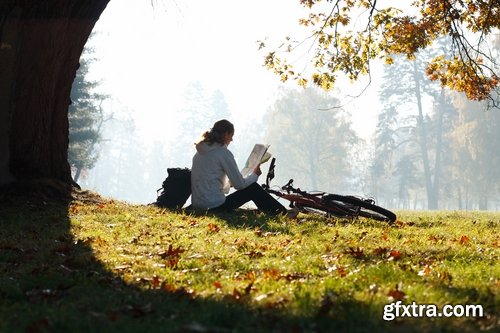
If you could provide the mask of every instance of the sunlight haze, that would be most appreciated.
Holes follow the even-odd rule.
[[[135,148],[145,153],[160,145],[165,149],[180,149],[190,153],[194,147],[188,144],[194,142],[204,130],[210,129],[212,123],[198,124],[198,129],[182,127],[182,121],[187,115],[185,109],[190,105],[185,92],[195,84],[209,95],[219,90],[227,104],[230,119],[237,128],[233,145],[235,157],[239,165],[244,162],[253,144],[263,140],[266,129],[259,125],[280,94],[279,89],[285,85],[294,89],[302,89],[294,82],[282,83],[277,76],[263,66],[266,51],[258,49],[259,41],[264,41],[270,49],[278,47],[288,35],[299,41],[309,37],[297,21],[308,14],[298,1],[280,0],[267,1],[259,0],[243,5],[239,2],[223,0],[209,2],[196,0],[176,1],[114,0],[109,3],[95,27],[87,45],[92,49],[95,60],[89,68],[89,79],[99,81],[99,92],[110,96],[102,105],[106,118],[129,119],[126,131],[133,130]],[[143,163],[144,175],[152,188],[141,199],[136,197],[137,192],[124,185],[122,178],[110,180],[106,177],[112,167],[115,174],[122,172],[117,161],[123,154],[119,144],[128,145],[116,136],[116,125],[108,123],[104,134],[100,157],[95,167],[82,177],[80,184],[87,188],[122,199],[138,202],[149,202],[155,199],[155,191],[166,175],[166,167],[190,166],[187,157],[172,161],[172,153],[155,153],[161,161]],[[377,68],[373,68],[372,83],[366,77],[354,85],[339,79],[338,84],[329,95],[340,100],[344,110],[351,114],[353,125],[359,136],[367,141],[371,139],[380,107],[377,96]],[[291,61],[298,70],[307,70],[311,46],[306,42]],[[247,133],[253,125],[253,133]]]
[[[270,45],[279,45],[285,36],[299,36],[303,33],[297,21],[305,12],[298,2],[285,0],[273,1],[253,1],[247,5],[232,1],[173,1],[157,2],[130,0],[110,1],[93,31],[98,34],[88,43],[94,46],[97,60],[91,69],[94,78],[101,80],[102,90],[112,96],[111,108],[125,107],[131,110],[139,128],[150,139],[165,136],[165,125],[169,124],[175,133],[175,122],[170,118],[183,103],[182,93],[189,82],[199,81],[205,87],[212,90],[219,89],[223,92],[236,125],[261,117],[273,102],[280,82],[279,78],[263,67],[264,52],[258,50],[257,41],[267,39]],[[355,125],[363,137],[368,137],[374,124],[366,118],[375,120],[376,110],[366,110],[363,101],[370,97],[370,91],[375,89],[369,89],[362,97],[356,100],[346,98],[346,109],[352,110]],[[339,87],[344,95],[357,95],[363,90],[359,86],[351,91],[344,86]]]

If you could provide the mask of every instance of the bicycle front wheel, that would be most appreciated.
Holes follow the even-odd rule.
[[[346,212],[350,217],[360,216],[380,221],[383,221],[391,223],[395,222],[397,218],[394,213],[386,209],[376,205],[370,201],[359,198],[358,197],[333,194],[328,194],[322,197],[322,200],[327,210],[332,210],[333,215],[340,210]]]

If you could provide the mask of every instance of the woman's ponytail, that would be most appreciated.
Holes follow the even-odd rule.
[[[201,137],[201,139],[198,143],[202,142],[206,142],[209,144],[217,143],[221,144],[225,144],[224,140],[224,136],[229,133],[232,134],[234,133],[234,125],[227,120],[223,119],[218,121],[214,123],[213,127],[208,131],[204,132]]]

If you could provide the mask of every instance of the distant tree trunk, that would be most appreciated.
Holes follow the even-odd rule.
[[[441,179],[441,162],[442,150],[443,142],[442,144],[443,128],[443,123],[444,113],[446,105],[445,100],[445,92],[443,88],[441,90],[439,102],[437,111],[436,128],[436,137],[435,160],[434,174],[433,193],[433,197],[435,208],[433,209],[438,209],[439,205],[439,198]]]
[[[81,167],[76,167],[75,175],[74,175],[73,180],[76,184],[77,183],[79,179],[83,168]]]
[[[68,138],[68,109],[71,87],[79,65],[79,59],[85,44],[94,26],[109,0],[0,0],[0,91],[0,185],[9,182],[13,176],[18,180],[42,178],[54,179],[67,184],[72,184],[71,172],[67,160]]]
[[[423,114],[422,96],[421,95],[420,82],[419,78],[415,78],[416,87],[415,91],[417,100],[418,113],[417,122],[417,126],[419,133],[420,138],[419,143],[421,152],[424,171],[425,182],[427,197],[427,202],[428,209],[434,210],[438,208],[436,199],[434,195],[430,166],[427,148],[428,148],[427,139],[427,131],[425,126],[425,122]],[[415,75],[418,75],[418,70],[415,62],[414,67],[414,71]]]
[[[458,191],[458,209],[461,210],[463,209],[462,200],[462,191],[460,186],[461,185],[457,186],[458,190],[457,193]]]
[[[482,196],[478,198],[478,209],[484,211],[484,210],[488,210],[488,197],[486,196]]]

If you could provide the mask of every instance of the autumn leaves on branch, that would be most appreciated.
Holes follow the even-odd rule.
[[[310,82],[327,90],[334,87],[339,74],[343,74],[352,81],[358,80],[361,75],[370,75],[370,61],[381,60],[390,65],[396,56],[406,56],[410,61],[414,59],[417,53],[425,49],[433,49],[435,54],[427,64],[426,71],[429,78],[457,92],[465,93],[468,99],[480,101],[487,100],[496,106],[493,94],[499,83],[497,58],[500,50],[500,40],[495,35],[500,25],[500,4],[496,1],[448,0],[419,0],[401,3],[402,8],[383,6],[376,0],[299,0],[308,12],[307,17],[299,20],[299,24],[308,30],[309,37],[301,41],[296,41],[289,37],[277,48],[267,50],[264,65],[280,77],[281,81],[294,80],[301,86],[306,86]],[[297,72],[294,67],[292,56],[301,51],[305,44],[308,63],[312,65],[312,70]],[[261,41],[258,48],[267,49],[267,45]]]

